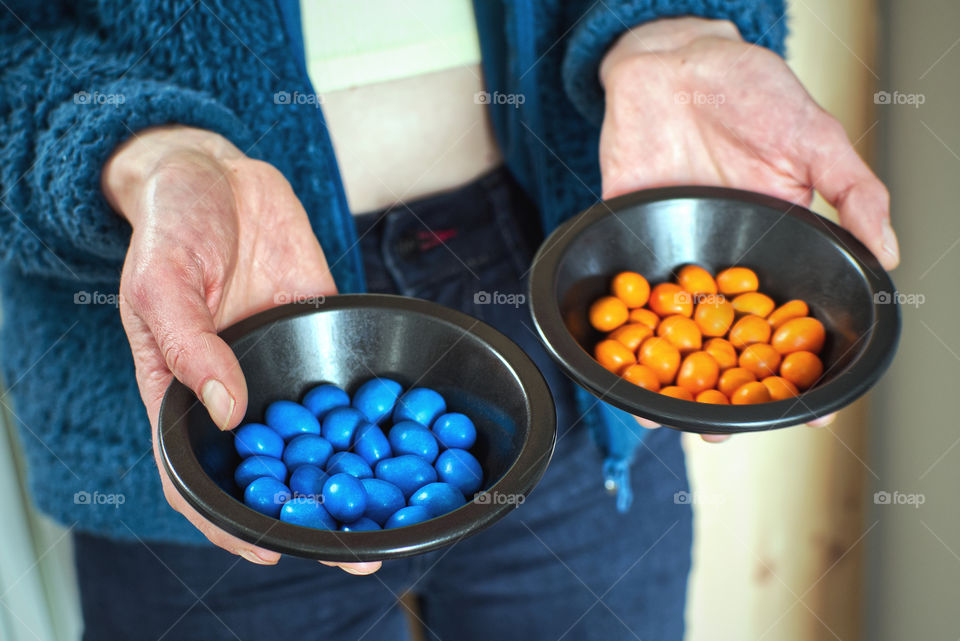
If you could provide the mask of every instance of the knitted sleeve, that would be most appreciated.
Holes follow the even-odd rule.
[[[779,0],[615,0],[595,4],[575,25],[567,42],[562,71],[565,90],[580,113],[596,125],[602,121],[604,97],[598,78],[598,68],[607,50],[622,33],[638,25],[660,18],[690,15],[713,19],[729,20],[735,24],[746,41],[768,48],[783,56],[786,31],[784,1]]]
[[[81,5],[59,7],[54,3],[11,2],[0,11],[0,83],[5,88],[0,94],[0,264],[18,269],[22,274],[90,281],[117,280],[129,240],[130,226],[110,209],[100,190],[101,168],[116,146],[142,128],[176,122],[219,132],[244,150],[251,137],[244,124],[212,95],[175,85],[154,65],[138,64],[148,43],[113,42]]]

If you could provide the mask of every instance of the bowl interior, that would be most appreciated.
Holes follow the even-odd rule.
[[[244,422],[262,422],[266,406],[277,399],[300,400],[307,390],[320,383],[333,383],[352,393],[360,384],[374,377],[394,378],[406,388],[417,386],[432,387],[445,397],[449,410],[468,414],[477,426],[478,441],[473,450],[484,469],[484,490],[495,488],[504,493],[527,493],[539,479],[552,453],[556,429],[552,398],[539,372],[518,347],[492,328],[467,316],[430,303],[390,296],[359,295],[330,297],[321,305],[296,304],[270,310],[222,332],[238,357],[247,382],[249,402]],[[503,514],[505,506],[471,503],[438,519],[402,529],[379,532],[334,533],[298,527],[263,516],[242,504],[242,494],[232,478],[240,459],[234,449],[232,433],[219,431],[190,392],[183,385],[169,389],[161,414],[164,447],[181,480],[181,491],[214,515],[229,531],[279,551],[332,560],[382,559],[435,548],[485,526]]]

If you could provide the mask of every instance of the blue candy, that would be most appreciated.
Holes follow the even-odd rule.
[[[324,384],[313,388],[304,397],[302,403],[316,418],[322,421],[325,415],[332,409],[339,407],[345,407],[350,405],[350,399],[348,395],[345,391],[334,385],[330,384]]]
[[[353,522],[362,516],[367,506],[367,498],[363,486],[359,480],[349,474],[339,473],[331,476],[326,482],[323,489],[323,505],[330,514],[337,519],[344,522]]]
[[[405,505],[403,493],[399,488],[390,482],[375,478],[365,478],[360,481],[367,495],[367,504],[365,516],[380,524],[384,524],[390,516]]]
[[[287,445],[283,455],[283,462],[292,470],[301,465],[307,464],[322,467],[333,453],[333,446],[323,437],[311,434],[303,434],[292,439]]]
[[[425,485],[437,481],[437,472],[428,462],[416,455],[402,455],[396,457],[385,459],[378,462],[375,468],[376,478],[390,482],[397,486],[406,498]]]
[[[301,465],[294,470],[290,475],[288,485],[295,497],[306,496],[319,499],[322,494],[323,485],[329,477],[329,474],[317,467],[312,465]]]
[[[355,531],[373,531],[382,529],[379,524],[367,517],[362,517],[351,523],[345,523],[341,526],[341,530],[346,532]]]
[[[336,530],[337,526],[336,522],[324,507],[315,497],[294,497],[286,502],[280,511],[280,520],[296,525],[318,529]]]
[[[369,478],[374,475],[371,466],[360,456],[351,452],[338,452],[331,456],[327,463],[326,470],[328,474],[346,473],[357,478]]]
[[[328,440],[336,450],[344,450],[350,447],[355,432],[360,425],[366,422],[364,415],[358,410],[351,407],[339,407],[331,410],[325,415],[322,426],[322,436]]]
[[[437,417],[446,412],[446,404],[442,396],[435,391],[427,388],[414,388],[409,390],[398,399],[392,418],[395,423],[407,420],[412,420],[428,428]]]
[[[253,480],[263,477],[270,477],[282,482],[286,480],[287,476],[287,468],[281,460],[267,456],[252,456],[243,460],[237,467],[234,474],[235,481],[239,487],[246,488]]]
[[[284,440],[275,430],[265,425],[257,423],[249,423],[236,429],[234,436],[234,443],[237,453],[243,458],[256,455],[264,455],[279,459],[283,455],[284,445]]]
[[[475,444],[477,435],[475,426],[469,417],[461,413],[449,413],[439,416],[432,425],[431,429],[439,442],[445,448],[457,448],[467,450]]]
[[[419,456],[429,463],[433,463],[439,452],[439,446],[433,433],[425,427],[413,421],[402,421],[394,425],[389,432],[389,443],[395,455],[411,454]]]
[[[402,390],[402,386],[395,381],[383,378],[376,378],[368,381],[360,386],[354,394],[352,405],[363,413],[369,422],[377,424],[389,417]]]
[[[448,483],[440,482],[424,485],[409,498],[409,505],[420,505],[426,508],[432,518],[452,511],[465,504],[464,496],[458,488]]]
[[[278,480],[272,477],[262,477],[256,479],[249,484],[244,491],[244,504],[261,513],[278,519],[282,507],[291,497],[291,493],[288,487]]]
[[[417,505],[402,508],[393,514],[384,525],[384,529],[404,527],[425,521],[431,518],[429,513],[425,507]]]
[[[320,434],[320,423],[308,409],[301,405],[291,401],[282,400],[271,403],[265,411],[266,423],[276,431],[284,440],[288,441],[301,434]]]
[[[393,454],[388,440],[379,426],[367,423],[360,426],[355,433],[353,451],[362,457],[371,465],[375,465],[379,460],[391,457]]]
[[[440,454],[435,464],[440,480],[455,486],[466,496],[471,496],[480,488],[483,478],[482,468],[476,458],[466,450],[451,448]]]

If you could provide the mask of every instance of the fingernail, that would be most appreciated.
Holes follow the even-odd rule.
[[[891,256],[899,259],[898,242],[894,231],[888,220],[883,226],[881,239],[882,241],[882,249]]]
[[[226,430],[235,405],[235,401],[230,395],[222,383],[215,379],[209,379],[203,386],[201,390],[201,399],[212,419],[221,430]]]
[[[261,558],[257,554],[251,550],[243,550],[240,554],[243,558],[252,563],[260,565],[271,565],[271,562]]]

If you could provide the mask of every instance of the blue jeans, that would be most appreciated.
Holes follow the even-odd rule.
[[[575,415],[571,382],[552,364],[533,332],[528,310],[520,297],[526,293],[525,274],[539,237],[536,211],[505,170],[498,170],[456,191],[357,219],[370,291],[402,294],[434,300],[474,315],[508,335],[532,357],[546,377],[557,403],[559,435],[555,455],[545,476],[523,505],[487,530],[447,548],[412,558],[385,562],[378,573],[360,578],[300,558],[284,557],[276,567],[256,566],[213,547],[118,542],[86,534],[75,534],[76,555],[87,641],[121,639],[263,639],[400,640],[409,638],[403,608],[397,596],[409,590],[417,595],[426,638],[458,641],[516,639],[527,641],[645,639],[682,640],[684,605],[692,535],[691,507],[673,496],[688,489],[678,432],[656,429],[641,447],[631,478],[635,503],[625,515],[616,511],[614,498],[602,489],[601,456]]]

